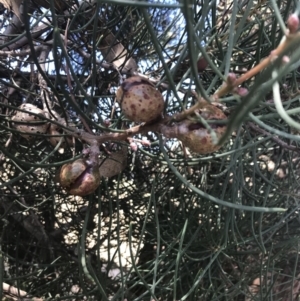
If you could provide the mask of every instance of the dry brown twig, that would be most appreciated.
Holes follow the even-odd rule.
[[[285,52],[294,41],[299,41],[300,43],[300,32],[294,32],[294,30],[289,29],[289,30],[286,34],[282,42],[278,46],[275,50],[273,50],[267,58],[263,59],[260,63],[237,79],[232,83],[230,84],[226,83],[215,93],[213,97],[217,99],[231,92],[236,88],[249,79],[253,77],[262,71],[267,67],[279,56]]]

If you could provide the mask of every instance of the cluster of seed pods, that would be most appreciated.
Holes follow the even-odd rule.
[[[226,126],[221,123],[214,123],[214,121],[226,120],[227,116],[220,109],[213,105],[205,103],[201,108],[185,119],[171,124],[163,124],[160,129],[161,133],[167,138],[176,138],[180,141],[193,152],[200,154],[207,154],[217,151],[220,147],[213,138],[212,131],[214,132],[215,138],[220,139],[226,130]],[[126,167],[127,149],[124,153],[124,146],[122,150],[113,154],[111,158],[105,159],[89,160],[89,158],[82,158],[70,163],[64,164],[59,171],[59,183],[69,194],[83,196],[93,193],[101,183],[101,177],[111,177],[121,172]],[[164,103],[163,94],[148,80],[139,76],[134,76],[124,80],[116,92],[116,99],[120,106],[123,113],[130,121],[137,122],[152,123],[158,121],[163,121]],[[33,140],[37,135],[50,134],[49,141],[54,147],[61,141],[61,147],[70,146],[74,146],[74,138],[67,136],[62,127],[69,126],[66,122],[59,114],[54,111],[50,114],[34,105],[25,103],[21,105],[12,118],[12,126],[17,129],[21,136],[28,140]],[[56,123],[48,122],[46,118],[51,119],[56,121]],[[205,120],[209,126],[202,124],[201,119]],[[60,139],[63,134],[64,140]]]

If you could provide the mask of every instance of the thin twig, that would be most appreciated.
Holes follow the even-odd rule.
[[[218,98],[227,94],[233,91],[234,88],[239,87],[242,83],[251,78],[260,72],[267,67],[280,55],[287,49],[294,40],[299,40],[300,38],[300,32],[298,32],[294,34],[288,34],[285,36],[285,40],[281,43],[280,43],[276,49],[272,51],[268,57],[264,59],[257,65],[253,68],[251,69],[240,77],[236,79],[236,81],[231,85],[225,84],[213,95],[217,98]]]
[[[270,133],[254,124],[255,123],[249,122],[246,124],[251,128],[257,132],[262,134],[266,136],[269,136],[271,140],[272,140],[280,146],[285,149],[298,152],[300,153],[300,148],[296,147],[297,146],[290,145],[286,143],[279,138],[274,136]]]

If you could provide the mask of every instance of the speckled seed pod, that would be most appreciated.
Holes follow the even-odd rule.
[[[214,152],[218,150],[221,146],[214,143],[211,135],[209,132],[201,122],[195,121],[188,119],[186,119],[172,127],[163,126],[162,133],[168,138],[176,138],[182,141],[183,145],[187,147],[192,151],[196,153],[202,154],[206,154]],[[221,110],[216,107],[212,105],[207,105],[199,110],[199,114],[206,120],[225,120],[227,117]],[[210,126],[214,131],[216,133],[217,139],[220,139],[227,129],[225,125],[209,123]]]
[[[130,120],[136,122],[149,122],[154,120],[159,117],[162,113],[164,108],[164,100],[162,95],[149,80],[143,78],[138,76],[134,76],[125,80],[118,89],[116,93],[116,99],[120,105],[123,113]]]
[[[43,117],[46,117],[44,111],[40,109],[34,105],[30,104],[22,104],[19,108],[23,110],[24,110],[28,111],[26,112],[17,111],[15,115],[12,118],[14,128],[16,128],[19,132],[20,130],[20,135],[28,140],[30,140],[37,136],[34,136],[30,135],[30,134],[35,133],[40,134],[44,134],[46,133],[49,126],[49,124]],[[38,114],[42,117],[41,118],[35,115],[29,113],[33,113]]]
[[[55,147],[59,142],[61,140],[61,136],[58,135],[64,135],[65,133],[63,129],[56,124],[52,123],[51,124],[49,128],[49,134],[54,136],[49,138],[50,143]],[[61,148],[65,148],[67,145],[71,147],[72,146],[74,146],[74,143],[72,137],[68,136],[65,136],[60,146]],[[50,119],[52,119],[58,122],[64,126],[67,126],[66,121],[62,118],[61,118],[57,112],[53,111],[52,112],[52,116],[51,114]]]
[[[59,181],[62,187],[66,189],[69,194],[80,196],[84,196],[93,193],[97,188],[100,184],[100,177],[99,170],[98,166],[93,166],[89,164],[87,160],[79,159],[73,162],[63,165],[60,171],[59,177]]]
[[[122,149],[111,153],[112,154],[108,157],[100,160],[99,169],[99,170],[101,177],[105,177],[109,178],[115,176],[119,174],[126,168],[127,164],[127,159],[128,147],[126,146],[122,146]]]

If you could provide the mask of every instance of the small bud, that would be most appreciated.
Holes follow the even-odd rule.
[[[236,74],[234,73],[229,73],[227,77],[227,85],[230,86],[234,86],[234,85],[236,81]]]
[[[293,15],[290,15],[287,21],[287,26],[289,30],[292,34],[297,32],[299,25],[299,19],[297,15],[295,14],[291,14]]]
[[[89,155],[90,153],[90,148],[85,148],[82,150],[82,154],[85,155]]]
[[[282,58],[282,63],[285,64],[289,63],[290,59],[287,55],[284,55]]]
[[[151,147],[149,146],[151,146],[151,142],[146,138],[143,138],[141,142],[143,146]]]
[[[107,120],[104,120],[103,125],[106,127],[110,126],[111,122],[109,119],[105,119]]]
[[[136,152],[138,150],[138,146],[135,142],[131,142],[130,145],[131,150],[134,152]]]
[[[200,57],[197,62],[197,66],[198,72],[202,72],[207,68],[208,64],[205,58],[204,57]]]
[[[242,97],[246,96],[249,92],[247,88],[241,87],[240,87],[235,90],[236,94],[237,94]]]

